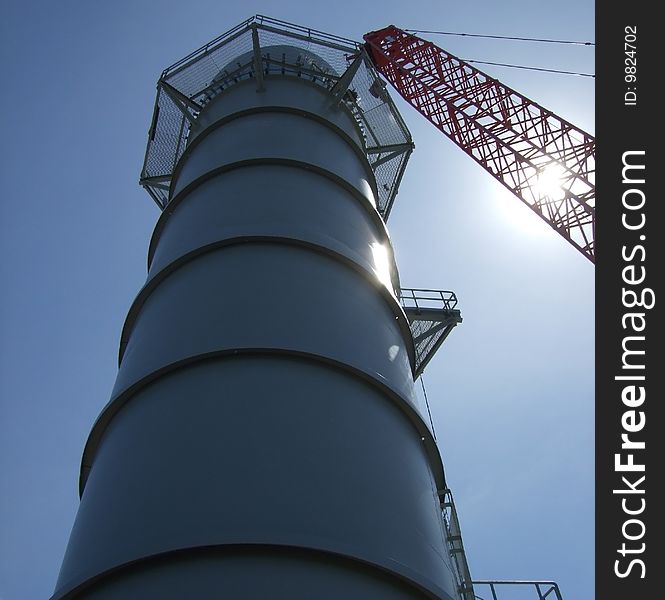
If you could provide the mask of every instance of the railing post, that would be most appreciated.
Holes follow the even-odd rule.
[[[490,589],[492,594],[493,600],[497,600],[497,597],[494,585],[493,583],[490,583]]]

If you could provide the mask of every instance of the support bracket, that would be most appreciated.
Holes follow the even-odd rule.
[[[331,93],[333,97],[333,105],[338,105],[341,101],[348,90],[363,60],[362,53],[358,53],[355,59],[332,88]]]
[[[256,91],[261,92],[265,91],[264,76],[262,66],[262,60],[260,44],[257,26],[256,23],[252,23],[251,27],[253,54],[253,62],[254,72],[257,83]]]
[[[190,110],[198,113],[202,110],[202,106],[169,84],[169,83],[162,79],[158,84],[173,101],[187,119],[192,123],[197,119]]]

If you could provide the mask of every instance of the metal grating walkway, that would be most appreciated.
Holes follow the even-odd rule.
[[[454,292],[419,288],[401,288],[399,299],[409,321],[415,347],[416,361],[414,373],[414,379],[421,375],[424,369],[455,326],[462,322],[461,314],[457,308],[457,298]]]

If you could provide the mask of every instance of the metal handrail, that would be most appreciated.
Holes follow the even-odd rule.
[[[476,586],[488,586],[492,595],[490,600],[504,600],[497,595],[496,586],[532,586],[537,595],[537,600],[547,600],[548,596],[553,593],[557,600],[564,600],[557,583],[552,581],[526,580],[478,580],[473,582],[474,591],[477,591]],[[477,600],[489,600],[476,594]],[[540,587],[547,588],[544,592]],[[507,596],[502,596],[507,600]]]
[[[400,288],[400,299],[401,303],[404,308],[414,308],[418,309],[429,308],[452,310],[457,306],[458,301],[455,293],[451,291],[422,288]]]

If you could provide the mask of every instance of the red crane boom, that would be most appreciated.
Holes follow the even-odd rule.
[[[590,260],[595,263],[594,231],[595,227],[595,138],[467,63],[427,41],[392,26],[364,35],[366,49],[375,66],[405,99]],[[543,183],[544,179],[556,179],[555,191]]]

